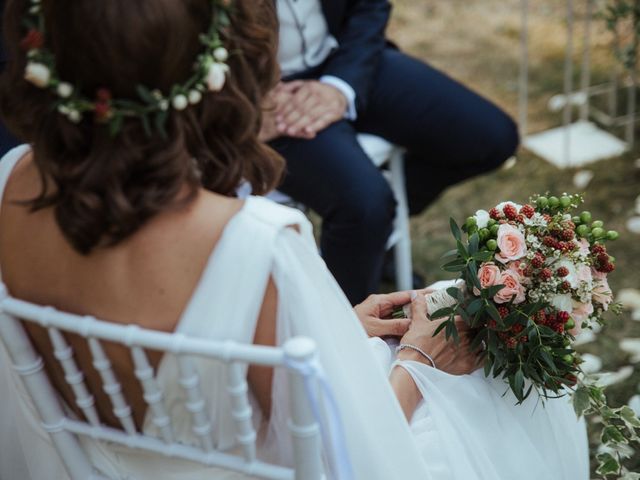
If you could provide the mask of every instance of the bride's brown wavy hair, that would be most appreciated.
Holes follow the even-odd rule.
[[[33,146],[34,160],[44,183],[40,196],[26,203],[32,210],[53,207],[56,220],[64,235],[77,251],[87,254],[97,247],[116,244],[134,233],[156,213],[188,203],[201,187],[225,195],[232,195],[243,177],[252,183],[254,193],[261,194],[276,186],[282,172],[284,160],[257,139],[261,121],[260,107],[264,95],[277,81],[277,21],[272,0],[233,0],[232,24],[223,36],[225,45],[231,53],[229,60],[230,74],[222,92],[205,94],[202,103],[179,112],[172,109],[167,127],[168,139],[159,135],[147,136],[139,119],[127,119],[116,137],[110,136],[108,128],[95,122],[89,115],[77,126],[55,111],[53,95],[23,80],[26,57],[19,44],[25,32],[21,21],[30,5],[29,0],[8,0],[4,16],[4,28],[9,64],[0,84],[0,111],[5,122],[15,135]],[[115,98],[136,98],[136,84],[158,89],[167,94],[173,84],[184,82],[191,74],[194,61],[202,49],[198,36],[209,28],[212,11],[211,0],[42,0],[46,26],[45,44],[54,53],[59,77],[81,88],[84,94],[91,96],[100,88],[108,88]]]

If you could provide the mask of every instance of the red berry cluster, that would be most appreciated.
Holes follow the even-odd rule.
[[[495,220],[499,220],[502,216],[502,214],[498,209],[494,207],[489,212],[490,217]]]
[[[552,273],[551,269],[547,268],[543,268],[539,273],[538,275],[543,281],[551,279],[552,275]]]
[[[499,314],[502,319],[506,318],[509,314],[510,313],[508,307],[504,306],[500,306],[496,309],[498,309]]]
[[[518,217],[518,212],[516,208],[513,204],[506,204],[503,208],[503,212],[506,217],[510,220],[516,220]]]
[[[26,35],[21,41],[20,44],[21,48],[25,51],[42,48],[44,42],[44,38],[41,32],[35,29],[30,29]]]
[[[542,268],[546,259],[544,255],[540,252],[536,252],[532,260],[531,261],[531,265],[535,268]]]
[[[96,95],[95,108],[95,116],[97,121],[104,121],[108,120],[111,114],[111,107],[110,103],[112,98],[111,92],[107,88],[102,88],[97,91]]]
[[[558,268],[556,272],[557,276],[563,278],[561,277],[565,277],[569,275],[569,271],[567,267],[561,266],[563,267]]]
[[[600,244],[595,244],[591,249],[592,254],[596,256],[595,264],[594,266],[597,271],[604,273],[610,273],[615,269],[615,265],[612,263],[611,258],[608,254],[604,245]]]
[[[520,213],[528,218],[532,218],[534,216],[535,212],[535,211],[534,207],[528,204],[526,204],[520,209]]]

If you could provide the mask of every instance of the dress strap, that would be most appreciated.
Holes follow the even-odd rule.
[[[4,155],[0,161],[0,202],[3,197],[5,188],[9,178],[18,161],[30,150],[30,146],[26,144],[14,148]]]

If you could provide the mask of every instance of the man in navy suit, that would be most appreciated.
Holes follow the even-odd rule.
[[[428,65],[402,53],[387,41],[384,34],[392,8],[387,0],[275,0],[280,22],[280,45],[278,55],[284,81],[271,94],[272,109],[266,109],[262,136],[287,160],[287,173],[280,190],[318,212],[323,218],[321,248],[324,259],[351,302],[355,304],[377,290],[381,275],[386,243],[395,213],[395,201],[390,187],[356,141],[356,131],[374,134],[406,148],[406,178],[411,214],[419,213],[450,185],[497,168],[516,151],[519,141],[517,128],[512,119],[490,102]]]
[[[9,150],[14,147],[17,143],[15,139],[11,136],[4,126],[0,120],[0,158]],[[6,57],[3,46],[2,26],[2,22],[0,21],[0,73],[3,73],[6,63]],[[2,13],[4,9],[4,1],[0,0],[0,20],[2,19]]]

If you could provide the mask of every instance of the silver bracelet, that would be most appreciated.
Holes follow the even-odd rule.
[[[433,368],[437,368],[435,363],[432,357],[428,354],[418,347],[410,344],[401,344],[396,347],[395,351],[396,355],[401,351],[404,349],[410,349],[415,351],[422,355],[425,358],[430,362]]]

